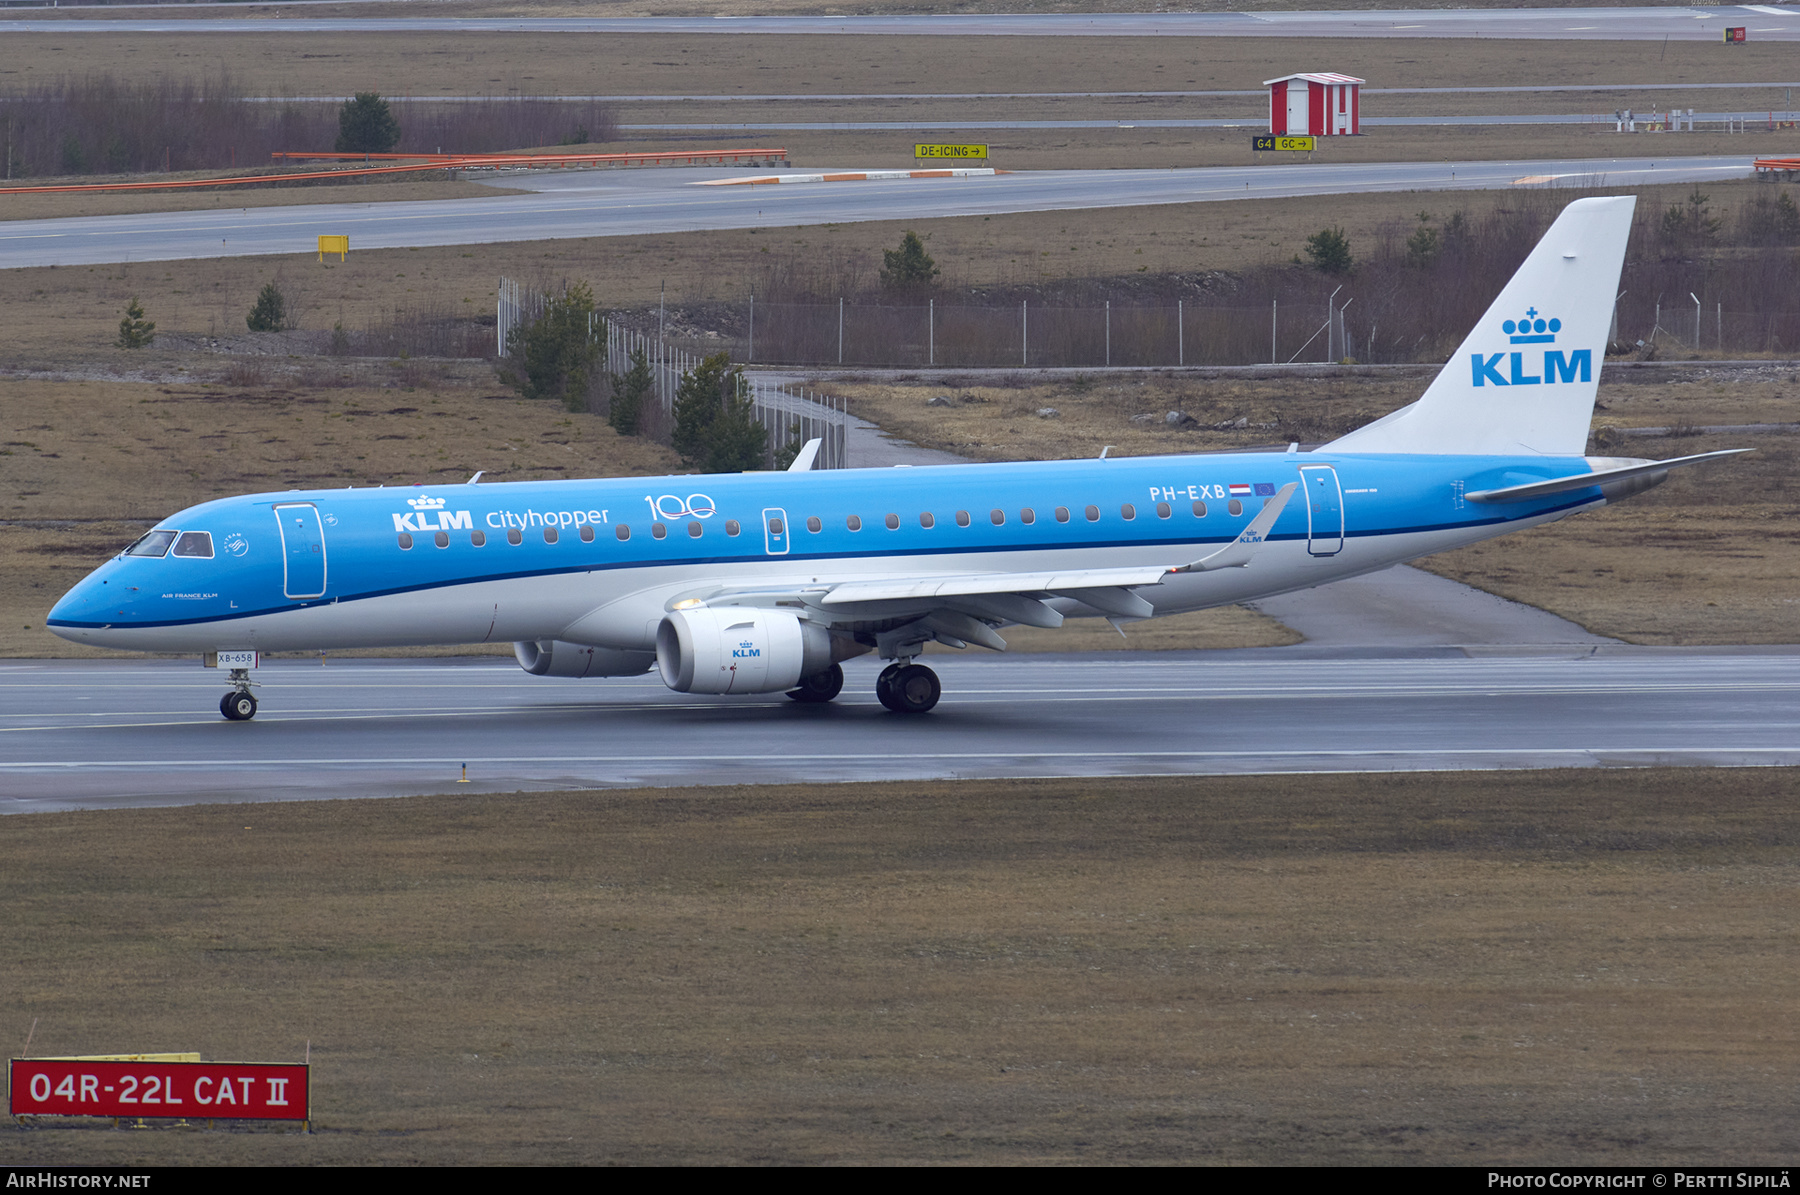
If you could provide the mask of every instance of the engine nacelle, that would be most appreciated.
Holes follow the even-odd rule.
[[[784,610],[747,607],[701,608],[671,612],[658,627],[656,657],[663,682],[675,691],[714,694],[740,694],[782,691],[794,688],[802,677],[821,672],[835,662],[830,631]]]
[[[656,662],[656,654],[648,652],[620,650],[555,641],[521,641],[514,644],[515,656],[521,667],[531,675],[579,678],[634,676],[647,672]]]

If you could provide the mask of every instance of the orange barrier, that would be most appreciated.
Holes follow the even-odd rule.
[[[1800,158],[1766,158],[1755,160],[1753,164],[1758,177],[1768,177],[1780,171],[1791,178],[1800,172]]]
[[[749,157],[786,159],[786,149],[775,149],[608,155],[435,155],[432,160],[400,165],[204,179],[94,184],[72,184],[0,188],[0,195],[205,188],[281,182],[357,178],[391,174],[451,169],[541,165],[567,166],[584,165],[623,165],[656,161],[666,164],[677,162],[692,165],[726,164],[733,159]]]
[[[271,154],[272,159],[280,161],[316,160],[359,160],[424,161],[461,166],[515,165],[536,166],[663,164],[704,165],[725,165],[744,160],[786,162],[786,148],[759,148],[739,150],[676,151],[655,151],[640,153],[592,154],[369,154],[329,152],[311,153],[280,151]]]

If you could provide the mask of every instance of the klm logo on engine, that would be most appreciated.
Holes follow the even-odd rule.
[[[760,658],[761,653],[759,648],[754,645],[753,641],[745,640],[732,650],[732,659],[745,659]]]
[[[1486,355],[1478,352],[1471,355],[1473,383],[1477,388],[1489,385],[1504,386],[1588,382],[1592,380],[1592,350],[1585,348],[1568,352],[1545,348],[1541,355],[1541,365],[1535,350],[1521,350]],[[1503,321],[1502,328],[1513,345],[1553,345],[1563,325],[1559,318],[1544,319],[1534,307],[1527,310],[1523,319]],[[1538,373],[1528,373],[1527,369],[1537,369]],[[1503,372],[1503,361],[1508,368]]]
[[[405,514],[392,514],[395,532],[412,532],[466,530],[473,530],[472,514],[468,511],[451,512],[444,510],[445,499],[437,497],[421,497],[408,500],[407,504],[415,509]]]

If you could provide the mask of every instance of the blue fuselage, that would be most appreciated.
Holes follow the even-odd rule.
[[[285,492],[207,501],[161,521],[158,530],[207,533],[183,554],[116,555],[59,601],[47,622],[58,635],[88,643],[151,651],[274,650],[545,639],[579,633],[583,641],[639,650],[654,644],[656,622],[671,601],[718,584],[833,581],[873,576],[1185,564],[1234,539],[1283,483],[1302,482],[1253,566],[1174,579],[1139,591],[1162,615],[1308,587],[1557,517],[1604,501],[1596,487],[1498,506],[1465,502],[1468,493],[1589,472],[1582,457],[1355,456],[1292,452],[1206,455],[801,473],[772,473]]]

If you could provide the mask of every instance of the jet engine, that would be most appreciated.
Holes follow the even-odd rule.
[[[807,622],[789,611],[747,607],[699,608],[673,611],[661,622],[657,635],[657,661],[663,682],[674,691],[712,694],[777,692],[794,688],[802,678],[825,670],[838,660],[868,650],[847,640],[841,653],[834,650],[834,638],[825,627]]]
[[[576,678],[593,677],[636,676],[648,672],[657,660],[653,653],[574,644],[562,641],[521,641],[514,644],[515,656],[521,667],[532,675]]]

